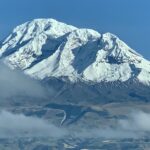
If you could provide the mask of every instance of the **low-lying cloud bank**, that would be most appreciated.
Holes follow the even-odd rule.
[[[65,136],[71,136],[79,138],[98,138],[113,139],[134,138],[143,138],[141,137],[147,136],[150,131],[150,115],[149,113],[145,113],[140,111],[130,114],[127,119],[119,120],[118,119],[115,127],[98,128],[88,129],[84,128],[76,130],[71,130],[67,128],[57,127],[49,122],[40,118],[32,117],[28,117],[22,114],[14,114],[6,111],[2,111],[0,114],[0,138],[17,137],[45,137],[62,138]]]
[[[136,138],[134,139],[145,137],[149,135],[150,131],[150,113],[146,113],[141,111],[135,111],[130,114],[128,114],[126,119],[122,119],[116,120],[116,123],[114,127],[110,127],[91,129],[87,131],[87,129],[82,129],[81,132],[75,133],[75,136],[86,137],[95,137],[104,138],[109,139],[107,138],[115,139],[132,138]]]
[[[119,120],[119,124],[123,129],[131,131],[140,132],[150,132],[150,113],[146,113],[141,111],[136,111],[132,113],[131,113],[128,118],[129,119]]]
[[[39,82],[33,79],[32,79],[24,74],[20,71],[16,70],[12,70],[8,67],[1,63],[0,64],[0,99],[6,99],[15,96],[21,96],[38,97],[45,97],[45,93],[44,89],[39,83]]]
[[[65,129],[63,129],[59,128],[48,122],[42,119],[34,117],[28,117],[22,114],[14,114],[6,111],[2,111],[0,114],[0,136],[1,138],[16,137],[50,137],[59,138],[65,135],[66,135],[66,133]]]

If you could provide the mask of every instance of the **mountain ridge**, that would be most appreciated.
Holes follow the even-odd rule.
[[[150,62],[144,58],[139,54],[128,46],[115,35],[108,33],[101,34],[91,29],[80,29],[73,26],[62,23],[57,21],[53,19],[35,19],[35,20],[28,22],[16,27],[10,35],[4,41],[0,47],[0,55],[5,64],[9,66],[13,69],[19,69],[24,71],[24,73],[34,78],[41,80],[48,78],[67,78],[69,81],[74,82],[80,81],[97,83],[104,82],[113,82],[118,81],[125,82],[133,78],[146,85],[150,85]]]

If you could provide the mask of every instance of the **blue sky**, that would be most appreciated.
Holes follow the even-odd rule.
[[[71,24],[75,26],[80,27],[92,28],[99,31],[101,33],[107,32],[111,32],[117,35],[131,47],[143,55],[150,60],[150,17],[150,0],[0,0],[0,39],[2,39],[10,33],[15,26],[35,18],[52,18]]]

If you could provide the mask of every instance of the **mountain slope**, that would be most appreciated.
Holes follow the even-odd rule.
[[[118,81],[125,82],[131,79],[136,79],[140,82],[146,84],[150,84],[150,62],[144,59],[141,55],[137,53],[129,47],[122,41],[117,37],[110,33],[101,34],[93,30],[89,29],[80,29],[57,21],[53,19],[36,19],[34,20],[23,24],[15,28],[8,38],[3,42],[0,48],[0,55],[4,62],[12,68],[20,69],[31,76],[38,79],[44,79],[52,77],[57,78],[64,78],[69,80],[72,82],[80,81],[97,83],[104,82],[111,82]]]
[[[126,136],[127,131],[132,133],[132,128],[129,129],[125,128],[124,132],[120,132],[121,127],[118,134],[118,121],[128,118],[130,111],[139,110],[149,112],[150,92],[150,62],[143,57],[128,46],[116,36],[110,33],[101,34],[91,29],[80,29],[57,21],[53,19],[37,19],[23,24],[15,28],[9,36],[4,40],[0,46],[0,59],[8,66],[12,69],[18,69],[33,78],[38,79],[38,83],[33,86],[26,84],[32,81],[27,78],[24,82],[18,78],[23,75],[18,73],[14,80],[13,73],[9,71],[5,71],[1,77],[10,74],[10,84],[5,87],[7,78],[1,78],[5,90],[1,90],[1,94],[6,91],[7,98],[1,98],[0,102],[1,110],[7,110],[14,113],[8,117],[4,115],[4,123],[7,118],[12,122],[14,127],[15,121],[20,127],[15,130],[21,132],[22,138],[19,134],[18,139],[11,130],[13,129],[10,124],[10,133],[13,133],[13,139],[9,133],[10,138],[0,139],[0,145],[1,149],[14,147],[20,149],[79,149],[133,149],[149,148],[149,142],[148,133],[144,134],[140,131],[143,139],[138,139],[136,127],[135,130],[136,139]],[[36,117],[40,118],[59,127],[62,126],[69,134],[59,139],[51,137],[51,133],[47,127],[44,131],[44,138],[41,134],[38,138],[30,136],[29,126],[32,122],[36,132],[36,127],[34,119]],[[23,89],[30,87],[28,90],[21,90],[19,85],[14,96],[10,91],[19,83]],[[11,116],[18,116],[15,114],[20,114],[18,118],[29,118],[29,120],[18,123],[16,117],[12,120]],[[112,134],[119,135],[119,138],[113,139]],[[36,97],[28,94],[32,93],[34,88]],[[100,134],[104,135],[106,130],[106,138],[101,138]],[[50,137],[46,137],[45,132],[50,133]],[[27,131],[21,130],[26,126],[27,122]],[[82,134],[81,130],[85,134],[83,137],[77,136]],[[35,88],[40,84],[39,91]],[[42,92],[40,98],[40,90],[42,87]],[[11,90],[7,90],[9,87]],[[112,131],[107,129],[113,129]],[[32,121],[30,122],[30,117]]]

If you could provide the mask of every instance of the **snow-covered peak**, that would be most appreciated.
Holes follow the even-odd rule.
[[[142,58],[142,56],[132,49],[126,44],[122,41],[116,36],[114,34],[108,33],[106,33],[102,35],[102,39],[100,44],[102,44],[102,49],[106,52],[102,52],[103,54],[105,53],[105,55],[100,54],[101,58],[100,58],[101,60],[103,55],[103,59],[108,62],[113,63],[123,63],[127,62],[125,63],[131,62],[129,63],[139,62]]]
[[[33,38],[33,37],[42,33],[44,33],[51,36],[51,37],[56,38],[61,36],[73,30],[78,29],[75,27],[70,25],[64,24],[66,23],[59,22],[53,19],[35,19],[32,21],[28,22],[16,27],[13,31],[13,33],[17,33],[16,34],[20,32],[20,33],[25,35],[28,38]]]
[[[100,37],[101,36],[100,33],[97,32],[91,29],[86,29],[82,28],[84,29],[77,29],[72,32],[71,33],[68,37],[74,39],[72,38],[81,39],[86,42],[87,41],[91,41]]]
[[[146,60],[139,54],[127,45],[116,36],[110,33],[101,34],[91,29],[80,29],[57,21],[53,19],[35,19],[35,20],[25,23],[15,28],[8,38],[3,42],[0,48],[0,55],[4,62],[12,68],[15,69],[15,68],[23,70],[27,74],[35,78],[42,79],[54,77],[57,78],[68,78],[70,81],[75,82],[79,80],[86,82],[100,82],[104,81],[106,82],[121,81],[123,82],[132,79],[138,79],[140,82],[148,84],[150,83],[150,62]]]
[[[16,27],[13,31],[3,43],[4,47],[1,48],[0,55],[6,50],[4,49],[10,49],[14,48],[19,45],[22,46],[23,44],[23,46],[27,43],[31,41],[37,40],[35,45],[40,45],[45,42],[46,39],[49,38],[54,38],[54,39],[62,36],[76,29],[78,29],[77,28],[70,25],[65,24],[61,22],[59,22],[53,19],[35,19],[32,21],[30,21]]]

